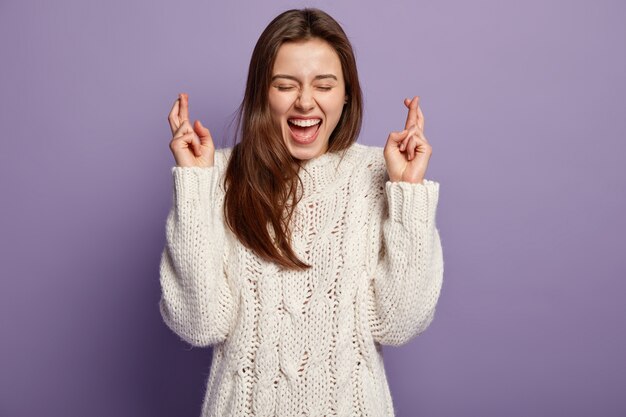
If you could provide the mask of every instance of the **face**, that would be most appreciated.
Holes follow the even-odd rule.
[[[278,51],[273,69],[269,95],[269,104],[273,120],[280,125],[285,144],[294,158],[305,160],[313,158],[327,152],[329,137],[337,125],[347,99],[341,64],[337,54],[330,44],[318,38],[314,38],[306,41],[283,43]]]

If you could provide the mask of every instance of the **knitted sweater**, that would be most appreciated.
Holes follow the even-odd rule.
[[[262,259],[239,242],[225,224],[223,213],[223,176],[232,148],[216,150],[214,167],[173,167],[173,204],[166,221],[166,244],[160,263],[161,297],[158,307],[166,325],[184,341],[194,346],[213,346],[212,363],[202,406],[202,417],[240,417],[353,416],[394,417],[394,409],[383,362],[382,345],[403,345],[427,328],[433,319],[442,284],[443,272],[442,246],[435,222],[439,183],[424,178],[423,184],[389,181],[382,149],[354,143],[341,159],[340,153],[326,153],[307,161],[299,175],[303,183],[303,197],[294,210],[291,245],[300,259],[313,266],[305,271],[289,271]]]

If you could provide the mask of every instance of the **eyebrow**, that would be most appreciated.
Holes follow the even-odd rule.
[[[278,78],[284,78],[293,80],[299,82],[299,80],[295,77],[290,75],[282,74],[277,74],[272,77],[271,81],[273,81]],[[337,77],[333,74],[321,74],[314,77],[314,80],[322,79],[331,78],[337,81]]]

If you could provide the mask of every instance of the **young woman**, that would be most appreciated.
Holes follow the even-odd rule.
[[[312,8],[286,11],[275,18],[262,33],[252,54],[245,94],[239,113],[236,144],[232,148],[215,149],[209,130],[198,121],[190,123],[187,94],[180,94],[168,116],[173,136],[170,146],[177,164],[172,169],[174,189],[173,205],[166,222],[166,244],[160,264],[161,301],[159,309],[167,326],[192,346],[213,346],[213,360],[202,409],[202,416],[394,416],[394,409],[384,368],[381,345],[402,345],[426,329],[433,319],[443,277],[442,247],[435,221],[439,183],[424,178],[432,149],[424,135],[424,118],[416,98],[403,100],[408,110],[405,130],[391,132],[383,149],[356,143],[362,119],[362,99],[354,54],[348,38],[337,22],[324,12]]]

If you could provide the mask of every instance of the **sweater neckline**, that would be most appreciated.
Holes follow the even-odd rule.
[[[328,151],[322,154],[310,159],[303,161],[302,166],[305,170],[310,170],[311,168],[324,167],[332,162],[336,169],[337,164],[342,157],[342,155],[346,155],[349,154],[351,149],[354,149],[362,146],[358,142],[354,142],[346,149],[330,152]]]
[[[326,165],[331,161],[338,157],[338,152],[327,152],[310,159],[303,161],[302,166],[303,168],[308,169],[315,167],[320,167]]]

